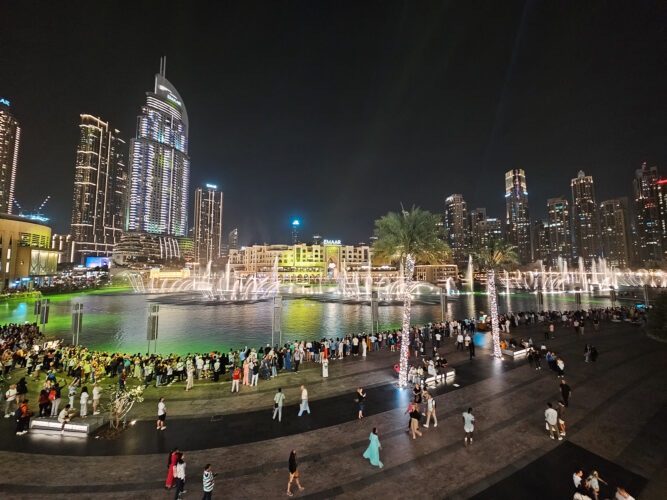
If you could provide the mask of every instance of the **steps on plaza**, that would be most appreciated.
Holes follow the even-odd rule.
[[[55,418],[40,417],[31,419],[29,434],[62,435],[72,437],[76,437],[87,438],[106,423],[108,419],[100,415],[96,415],[85,418],[74,418],[69,422],[65,424],[64,432],[61,432],[62,428],[62,424]]]

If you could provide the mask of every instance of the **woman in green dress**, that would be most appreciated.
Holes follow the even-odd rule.
[[[382,469],[383,465],[379,458],[379,450],[381,449],[381,445],[378,436],[376,427],[374,427],[369,437],[370,444],[366,450],[363,455],[364,458],[369,459],[371,464],[375,466],[381,467]]]

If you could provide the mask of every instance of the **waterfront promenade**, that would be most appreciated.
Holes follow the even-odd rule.
[[[478,348],[476,358],[469,362],[467,352],[455,351],[453,339],[445,339],[442,351],[457,375],[452,384],[435,388],[439,426],[423,430],[424,436],[413,441],[406,432],[408,392],[395,389],[393,367],[399,354],[385,351],[329,363],[329,379],[322,379],[319,365],[309,364],[298,374],[285,373],[254,388],[242,387],[240,394],[229,394],[230,384],[198,384],[187,394],[181,385],[147,390],[147,398],[132,415],[138,422],[115,441],[32,435],[15,436],[9,420],[0,423],[0,456],[9,466],[0,482],[0,493],[10,498],[172,498],[174,493],[163,490],[168,450],[177,445],[187,454],[187,498],[201,498],[201,469],[209,462],[218,474],[213,498],[284,498],[289,450],[295,448],[299,451],[301,483],[306,490],[295,493],[295,498],[410,498],[451,498],[510,499],[525,498],[556,499],[571,498],[571,474],[579,466],[587,473],[594,469],[612,486],[622,485],[637,498],[661,498],[667,486],[664,421],[667,416],[667,346],[647,339],[637,327],[625,324],[604,323],[598,333],[588,329],[584,338],[575,335],[573,329],[561,329],[545,344],[566,360],[566,378],[574,392],[567,410],[567,439],[552,442],[544,430],[545,403],[560,400],[556,373],[546,368],[538,372],[524,360],[492,360],[487,349]],[[384,469],[373,468],[361,457],[373,426],[379,427]],[[461,412],[472,406],[477,419],[473,447],[464,448]],[[155,431],[155,402],[159,394],[166,397],[168,410],[167,431]],[[279,385],[287,395],[282,424],[271,420],[273,394]],[[361,384],[368,391],[366,418],[357,421],[354,391]],[[296,417],[300,384],[308,387],[312,414]],[[542,327],[514,329],[515,338],[531,336],[538,346],[543,342]],[[596,363],[584,363],[583,344],[594,343],[600,354]]]

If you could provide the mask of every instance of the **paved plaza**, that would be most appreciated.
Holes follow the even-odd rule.
[[[612,497],[616,485],[622,485],[638,499],[664,498],[667,479],[664,423],[667,418],[667,346],[647,339],[639,328],[626,324],[603,323],[599,331],[579,338],[572,329],[557,329],[556,338],[545,343],[566,360],[566,379],[574,391],[567,412],[567,438],[562,441],[551,440],[546,433],[543,414],[547,400],[555,404],[560,399],[557,375],[543,363],[543,370],[534,370],[525,359],[496,361],[490,357],[488,349],[480,348],[471,362],[466,352],[456,351],[453,339],[445,339],[442,351],[457,375],[453,381],[430,390],[437,400],[438,427],[423,429],[423,437],[413,441],[406,431],[408,392],[396,389],[393,367],[399,354],[385,351],[329,363],[329,379],[322,379],[319,365],[308,364],[300,374],[285,373],[254,388],[242,387],[240,394],[229,394],[230,384],[195,384],[195,391],[185,394],[182,384],[163,389],[148,388],[146,400],[131,415],[138,422],[114,441],[38,435],[15,436],[9,418],[0,423],[0,456],[9,466],[0,481],[0,497],[21,499],[50,498],[172,498],[174,493],[163,490],[168,452],[174,445],[185,451],[187,466],[186,498],[201,498],[201,472],[205,463],[211,463],[217,475],[213,498],[284,498],[290,449],[298,449],[302,490],[294,498],[384,498],[572,499],[571,475],[575,468],[594,469],[610,484],[602,489],[600,498]],[[362,457],[371,428],[378,426],[384,469],[374,468]],[[473,406],[477,424],[473,446],[464,448],[461,412]],[[168,410],[167,431],[156,432],[154,418],[157,394],[165,394]],[[273,394],[279,385],[287,395],[282,424],[271,420]],[[366,419],[357,420],[354,392],[359,384],[367,390]],[[311,413],[297,418],[300,384],[309,388]],[[536,344],[544,343],[541,328],[520,327],[511,333],[517,339],[531,336]],[[596,363],[584,363],[584,343],[594,343],[600,354]]]

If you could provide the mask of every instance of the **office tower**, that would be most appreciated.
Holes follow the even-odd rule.
[[[497,218],[486,218],[486,232],[488,236],[488,241],[499,241],[503,240],[503,225],[501,219]]]
[[[228,251],[234,250],[238,250],[239,247],[238,242],[238,228],[234,228],[228,235],[228,241],[227,243],[228,247]]]
[[[505,173],[506,225],[506,235],[508,242],[516,247],[517,254],[521,263],[529,263],[531,256],[530,219],[528,205],[528,194],[524,169],[513,169]]]
[[[80,118],[78,143],[76,153],[71,226],[71,233],[74,251],[74,262],[85,264],[85,258],[91,256],[110,256],[124,229],[128,176],[125,159],[125,141],[120,138],[120,132],[99,118],[83,113]]]
[[[657,184],[658,184],[658,191],[660,211],[661,225],[663,238],[662,239],[663,255],[663,259],[667,259],[667,179],[660,179]]]
[[[548,237],[548,226],[542,219],[536,219],[533,223],[532,241],[533,255],[533,261],[541,260],[545,266],[549,266],[549,261],[550,249]]]
[[[594,183],[592,176],[586,176],[583,170],[580,170],[576,178],[571,179],[572,199],[572,224],[574,244],[573,252],[575,259],[583,258],[586,265],[590,265],[594,258],[599,257],[599,247],[598,228],[597,205],[595,199]]]
[[[488,234],[486,222],[487,219],[486,208],[477,208],[470,211],[469,217],[470,233],[470,243],[473,248],[478,248],[488,244]]]
[[[294,219],[291,224],[291,236],[292,244],[296,244],[299,243],[299,230],[300,222],[298,219]]]
[[[127,229],[131,231],[136,231],[177,236],[185,236],[187,232],[188,199],[190,164],[188,153],[188,115],[182,99],[175,87],[165,78],[166,59],[162,58],[160,73],[155,75],[155,83],[153,92],[146,92],[146,103],[137,119],[137,127],[136,136],[130,142],[130,198]]]
[[[0,98],[0,213],[7,213],[11,214],[13,210],[15,182],[17,169],[21,132],[18,121],[10,111],[10,102],[6,99]]]
[[[602,254],[607,260],[608,264],[612,265],[619,268],[627,268],[629,261],[629,250],[627,246],[626,221],[626,215],[621,201],[616,199],[603,201],[600,205],[599,217],[600,219],[600,234]]]
[[[444,224],[455,263],[461,264],[466,260],[469,249],[467,210],[467,206],[461,194],[452,194],[445,199],[445,205]]]
[[[195,190],[194,230],[193,234],[194,244],[194,259],[202,265],[206,265],[209,262],[216,263],[221,255],[222,229],[223,205],[223,192],[217,190],[217,186],[212,184],[206,184],[204,188],[200,187]]]
[[[549,246],[549,259],[552,266],[557,265],[559,256],[566,262],[571,262],[572,256],[572,246],[571,223],[569,207],[568,201],[563,198],[551,198],[547,200],[548,217],[547,221]]]
[[[634,200],[636,231],[639,262],[642,266],[653,262],[660,261],[663,257],[663,233],[660,213],[659,178],[657,166],[650,167],[644,162],[641,169],[636,170],[633,183],[634,191]]]

